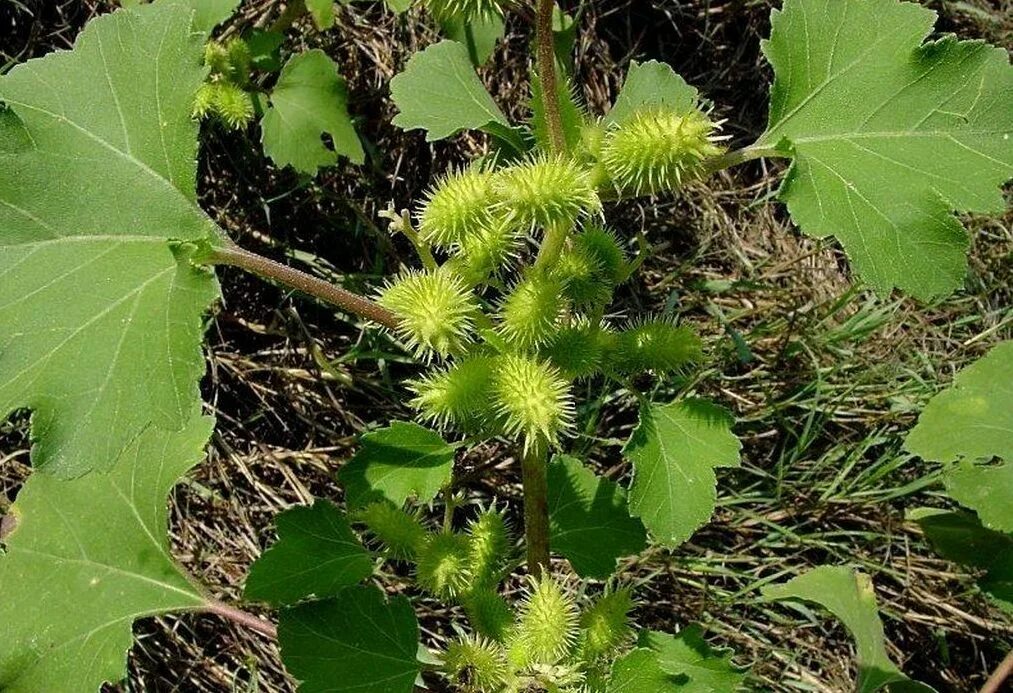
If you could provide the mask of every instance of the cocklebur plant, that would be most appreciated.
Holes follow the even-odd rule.
[[[5,519],[0,571],[0,688],[12,691],[82,691],[122,678],[134,618],[181,611],[209,611],[278,640],[284,664],[303,690],[410,691],[416,683],[475,691],[738,690],[747,674],[708,645],[695,625],[670,635],[638,627],[636,595],[616,573],[619,560],[655,546],[675,550],[710,518],[716,503],[717,469],[740,464],[731,413],[697,395],[695,378],[678,379],[708,359],[703,339],[671,315],[625,315],[615,297],[636,275],[650,245],[622,222],[607,223],[612,202],[645,195],[678,195],[720,170],[759,158],[792,159],[779,195],[804,233],[838,238],[860,278],[882,295],[899,288],[922,300],[948,294],[962,282],[967,237],[955,213],[1005,211],[1001,188],[1013,170],[1013,75],[1005,51],[947,36],[925,44],[933,12],[901,0],[785,0],[762,47],[774,71],[768,127],[754,143],[736,149],[722,132],[721,105],[705,106],[698,93],[665,64],[633,63],[610,110],[597,115],[581,103],[556,26],[575,26],[553,3],[425,2],[426,12],[460,24],[493,20],[515,8],[535,23],[530,124],[508,120],[473,70],[477,45],[442,40],[413,56],[390,85],[398,126],[438,140],[468,129],[488,134],[491,152],[480,160],[446,167],[414,208],[395,216],[391,231],[409,238],[419,256],[364,296],[242,249],[197,206],[195,163],[203,115],[253,130],[244,95],[258,93],[262,146],[275,163],[309,174],[344,157],[362,163],[366,152],[348,117],[345,85],[328,55],[315,49],[272,64],[278,38],[255,32],[221,42],[207,35],[238,3],[158,0],[96,18],[71,50],[18,65],[0,77],[0,373],[1,411],[32,409],[33,472]],[[323,498],[277,517],[278,540],[251,566],[244,597],[277,613],[277,624],[211,597],[172,557],[167,537],[165,495],[199,460],[214,425],[201,411],[203,317],[219,296],[215,266],[232,265],[308,295],[388,331],[420,365],[403,390],[418,422],[397,421],[362,435],[356,452],[338,471],[343,507]],[[871,579],[846,567],[826,566],[763,590],[763,597],[824,603],[856,635],[860,690],[914,686],[888,657]],[[626,487],[598,474],[572,451],[587,423],[580,396],[591,386],[638,403],[641,420],[620,453],[632,479]],[[990,531],[1008,531],[1005,515],[974,493],[1003,471],[968,460],[946,482]],[[476,498],[471,477],[501,462],[520,468],[521,500]],[[453,631],[422,639],[412,597],[445,606]],[[319,29],[333,25],[333,2],[292,2],[276,23],[308,11]],[[456,463],[494,438],[505,456],[469,470]],[[653,402],[640,388],[667,379],[681,393],[671,402]],[[603,441],[588,441],[618,466],[620,456]],[[940,455],[915,440],[919,455]]]

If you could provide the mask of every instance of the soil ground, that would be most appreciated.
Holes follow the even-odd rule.
[[[636,586],[639,625],[669,630],[700,622],[714,645],[731,648],[751,670],[754,689],[847,691],[855,677],[853,643],[835,621],[761,602],[758,587],[823,563],[854,564],[873,576],[894,660],[909,674],[944,691],[973,691],[1013,645],[1013,624],[975,590],[973,575],[933,555],[904,509],[949,503],[939,492],[937,469],[903,453],[900,442],[923,404],[962,367],[1011,334],[1012,219],[966,219],[974,240],[965,289],[942,302],[925,305],[897,296],[878,298],[852,286],[846,261],[834,244],[802,238],[773,197],[782,168],[755,162],[693,187],[677,198],[611,206],[605,216],[625,239],[643,231],[654,248],[642,272],[620,297],[617,317],[668,311],[701,330],[713,359],[688,380],[638,383],[659,400],[691,387],[734,410],[744,447],[743,468],[720,473],[718,511],[712,523],[676,552],[653,550],[622,566],[622,580]],[[172,495],[173,550],[189,570],[224,599],[237,599],[248,565],[273,539],[272,519],[284,508],[319,497],[342,499],[334,478],[363,430],[409,416],[402,382],[417,370],[395,342],[365,325],[228,269],[221,274],[225,299],[210,321],[204,392],[219,424],[207,460]],[[201,203],[240,244],[366,292],[412,256],[408,245],[387,235],[377,211],[411,206],[434,176],[486,149],[483,138],[466,136],[434,145],[392,126],[388,83],[412,53],[437,39],[418,10],[397,18],[372,1],[339,7],[337,28],[320,34],[301,21],[291,28],[286,49],[321,47],[341,65],[371,158],[366,167],[337,166],[311,181],[277,169],[260,154],[257,130],[237,135],[207,125],[200,165]],[[631,59],[667,61],[713,103],[735,143],[746,144],[763,130],[770,71],[759,51],[772,3],[756,0],[602,0],[584,3],[574,71],[591,110],[599,113],[614,96]],[[138,622],[126,689],[141,691],[291,691],[295,685],[281,670],[275,644],[210,616],[189,615]],[[0,66],[70,46],[85,20],[112,7],[99,0],[0,0]],[[618,452],[636,419],[634,398],[588,386],[581,412],[584,427],[572,446],[614,479],[629,473]],[[525,119],[530,26],[516,18],[483,76],[506,112]],[[1013,6],[1005,0],[925,3],[941,13],[939,29],[1011,47]],[[475,504],[506,494],[518,525],[519,474],[509,449],[492,443],[460,462],[462,471],[493,458],[503,460],[471,488]],[[12,499],[29,470],[23,417],[0,429],[0,514]],[[272,21],[280,3],[247,0],[226,33]],[[422,600],[420,610],[426,640],[439,642],[452,615],[434,602]],[[411,589],[398,575],[385,581],[391,591]]]

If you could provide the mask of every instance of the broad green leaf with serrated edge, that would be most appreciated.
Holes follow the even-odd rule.
[[[569,150],[575,149],[580,143],[585,122],[585,116],[572,87],[567,80],[561,79],[557,85],[558,98],[565,142]],[[540,79],[531,79],[532,96],[530,104],[532,113],[531,128],[538,146],[547,151],[552,151],[544,109]]]
[[[984,593],[993,598],[1000,607],[1013,615],[1013,536],[984,528],[979,520],[970,513],[945,511],[931,508],[919,508],[908,512],[908,519],[918,523],[932,547],[947,560],[984,570],[985,574],[978,579],[978,585]]]
[[[333,28],[335,20],[334,0],[305,0],[306,7],[310,14],[317,29],[322,30]]]
[[[308,603],[283,611],[280,616],[278,635],[283,662],[288,672],[301,681],[299,693],[411,693],[420,668],[416,657],[419,644],[418,623],[410,603],[404,596],[396,596],[387,601],[382,591],[372,586],[355,586],[346,589],[333,599]]]
[[[813,569],[785,583],[762,587],[765,598],[777,600],[796,599],[820,604],[842,622],[855,639],[859,672],[857,690],[861,693],[872,693],[890,684],[901,683],[909,691],[932,691],[931,687],[909,680],[891,661],[887,652],[882,623],[879,616],[874,590],[870,578],[847,567],[823,566]]]
[[[617,558],[638,553],[645,547],[645,531],[641,522],[630,516],[625,491],[612,480],[598,477],[573,457],[557,456],[549,466],[547,475],[551,541],[552,549],[569,560],[575,572],[584,577],[608,578],[615,570]]]
[[[117,682],[126,675],[126,653],[132,643],[132,623],[135,619],[174,611],[201,609],[207,601],[171,558],[167,533],[167,494],[183,474],[199,461],[211,431],[211,420],[194,414],[186,430],[175,434],[151,428],[135,439],[110,471],[67,481],[47,474],[31,475],[12,506],[17,528],[5,538],[6,554],[0,551],[0,690],[10,693],[75,693],[98,690],[104,682]]]
[[[191,33],[189,9],[170,3],[119,11],[90,21],[71,51],[60,51],[16,67],[0,78],[0,100],[11,110],[0,118],[0,418],[23,407],[32,408],[33,464],[68,477],[114,464],[120,452],[150,425],[181,430],[199,399],[197,384],[205,368],[201,352],[202,314],[218,293],[213,275],[188,263],[185,248],[173,248],[169,241],[203,241],[215,234],[215,226],[197,206],[195,192],[197,128],[190,115],[193,96],[204,77],[201,34]]]
[[[797,225],[814,237],[837,236],[862,278],[881,295],[897,286],[922,300],[949,293],[960,284],[965,273],[967,236],[952,211],[1000,213],[1006,209],[1000,186],[1013,174],[1013,76],[1006,51],[977,41],[960,42],[950,35],[923,45],[934,24],[935,13],[919,5],[895,0],[786,0],[782,10],[772,13],[772,34],[762,47],[775,72],[768,129],[757,144],[787,148],[795,158],[780,193]]]
[[[262,120],[262,140],[265,151],[278,166],[289,166],[306,173],[315,173],[318,168],[335,164],[339,155],[359,164],[364,163],[364,152],[347,110],[347,94],[344,81],[338,74],[336,65],[322,50],[314,49],[294,56],[286,63],[270,96],[270,105]],[[329,134],[335,149],[327,148],[322,139],[323,134]]]
[[[986,526],[1000,531],[1013,532],[1013,341],[1007,341],[993,348],[988,354],[957,374],[952,385],[932,398],[920,416],[918,422],[905,441],[905,448],[924,459],[944,463],[963,460],[945,473],[944,482],[950,495],[960,503],[975,510]],[[1005,461],[997,466],[976,465],[977,460],[990,461],[994,456]]]
[[[697,104],[698,91],[691,86],[668,65],[653,60],[645,63],[631,63],[625,82],[613,106],[603,120],[606,125],[618,124],[629,118],[642,109],[661,106],[678,113],[688,112]]]
[[[236,11],[242,0],[158,0],[157,4],[180,4],[192,9],[194,13],[192,27],[196,31],[209,32],[230,17]]]
[[[447,138],[463,130],[473,129],[488,132],[519,150],[524,149],[524,143],[487,91],[476,73],[466,47],[454,41],[444,40],[414,55],[409,61],[404,71],[392,79],[390,84],[391,96],[400,111],[392,123],[405,130],[422,129],[427,131],[427,141],[434,141]]]
[[[388,427],[362,436],[360,449],[339,473],[339,479],[345,485],[346,498],[350,507],[358,507],[377,500],[386,499],[398,505],[413,497],[421,504],[430,501],[451,480],[455,448],[444,441],[438,433],[414,423],[395,421]]]
[[[615,662],[605,690],[608,693],[661,693],[683,690],[676,678],[662,669],[657,653],[649,649],[642,648],[633,650]]]
[[[345,516],[335,505],[325,500],[317,500],[312,506],[292,508],[277,517],[278,541],[252,565],[245,587],[245,598],[279,604],[291,604],[313,596],[320,598],[333,596],[344,588],[356,584],[370,575],[373,567],[371,556],[353,533]]]
[[[669,674],[679,676],[681,683],[679,689],[688,693],[731,693],[742,688],[746,674],[731,662],[731,653],[721,654],[710,647],[702,635],[702,627],[695,625],[686,628],[676,635],[653,631],[641,632],[640,645],[657,652],[659,667]]]
[[[712,516],[716,499],[715,467],[737,467],[740,463],[740,443],[731,431],[733,419],[726,410],[705,400],[689,399],[665,405],[648,405],[641,408],[639,424],[624,448],[624,453],[633,463],[634,475],[629,494],[632,515],[639,517],[657,542],[674,547],[685,541]]]

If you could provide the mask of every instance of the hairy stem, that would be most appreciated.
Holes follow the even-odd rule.
[[[544,569],[548,569],[550,562],[549,517],[548,510],[547,465],[548,450],[544,443],[539,442],[530,445],[522,455],[522,468],[524,507],[524,523],[528,572],[535,577],[540,577]]]
[[[537,0],[536,19],[536,65],[541,88],[547,127],[552,152],[556,154],[565,154],[566,145],[559,102],[552,21],[555,4],[554,0]]]
[[[208,613],[213,613],[266,636],[272,639],[277,639],[277,627],[272,623],[264,620],[250,613],[216,600],[209,600],[206,604],[205,609]]]
[[[994,671],[981,689],[980,693],[999,693],[1002,689],[1005,682],[1013,673],[1013,651],[1010,651],[1007,655]]]
[[[204,260],[210,264],[234,266],[314,297],[331,304],[345,311],[359,316],[394,330],[398,324],[398,319],[393,313],[369,299],[303,272],[234,245],[222,247],[214,247]]]

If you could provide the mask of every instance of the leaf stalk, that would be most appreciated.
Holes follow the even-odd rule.
[[[349,313],[357,315],[392,330],[397,328],[399,322],[395,314],[371,300],[365,297],[303,272],[252,252],[230,243],[229,245],[211,248],[204,260],[208,264],[233,266],[321,300]]]

